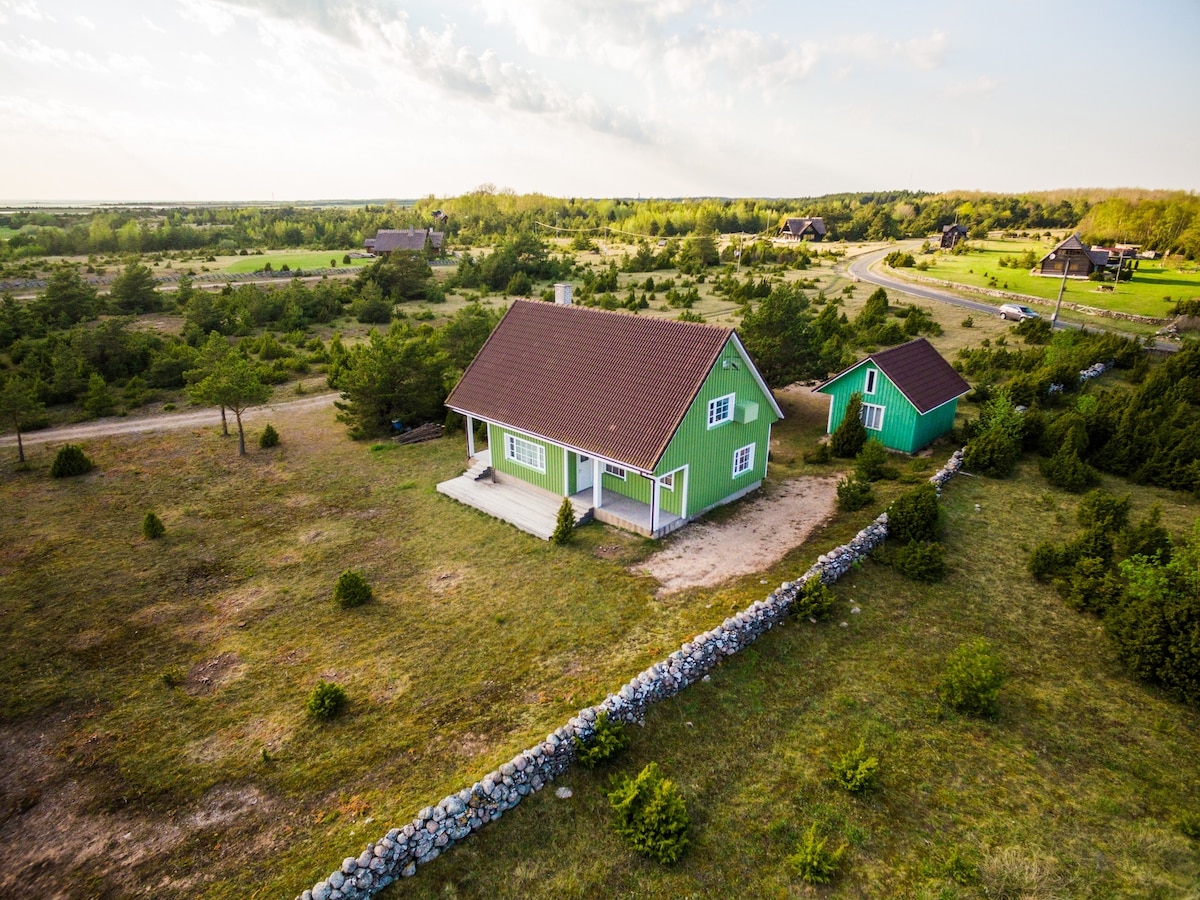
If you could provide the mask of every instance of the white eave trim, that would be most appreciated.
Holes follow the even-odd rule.
[[[731,339],[759,388],[768,400],[774,412],[781,421],[785,417],[774,396],[772,392],[766,384],[758,370],[750,358],[736,331],[731,333]]]

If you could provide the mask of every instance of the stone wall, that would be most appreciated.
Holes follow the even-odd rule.
[[[595,706],[583,709],[566,724],[471,785],[421,810],[411,822],[388,831],[384,836],[369,844],[357,858],[348,856],[337,870],[301,894],[297,900],[362,900],[399,879],[413,875],[419,865],[432,861],[459,841],[516,806],[526,796],[543,788],[569,767],[575,758],[575,737],[588,741],[601,712],[622,723],[641,723],[649,707],[676,694],[705,676],[710,670],[786,619],[797,596],[811,577],[830,584],[842,577],[852,566],[882,544],[887,536],[887,515],[885,511],[849,542],[824,554],[797,580],[788,582],[710,630],[693,637],[665,659],[650,666]],[[960,448],[931,479],[939,491],[960,470],[963,452]]]

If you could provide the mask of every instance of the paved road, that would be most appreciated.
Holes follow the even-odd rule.
[[[863,281],[881,286],[887,289],[896,290],[925,299],[952,304],[977,312],[998,316],[999,312],[998,306],[964,299],[948,292],[931,287],[915,285],[880,273],[871,271],[870,267],[892,251],[886,249],[855,258],[847,267],[850,274]]]
[[[83,424],[63,426],[21,434],[22,443],[26,445],[63,441],[79,441],[91,438],[123,434],[156,432],[201,427],[220,427],[220,411],[215,409],[200,410],[132,418],[109,418]],[[243,422],[254,422],[269,418],[278,418],[288,414],[332,405],[339,396],[335,391],[253,408],[243,413]],[[0,446],[16,446],[16,434],[0,435]],[[237,427],[231,413],[228,417],[231,431]]]
[[[870,269],[891,251],[887,249],[866,254],[856,258],[848,264],[847,269],[850,274],[862,281],[925,299],[954,305],[983,314],[999,316],[998,306],[965,299],[950,292],[929,286],[913,284]],[[1055,325],[1056,329],[1075,328],[1097,333],[1107,330],[1099,327],[1078,324],[1060,319]],[[1163,353],[1175,353],[1181,348],[1179,344],[1157,338],[1153,344],[1153,349]]]

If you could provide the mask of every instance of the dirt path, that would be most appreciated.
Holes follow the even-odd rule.
[[[197,411],[161,414],[142,417],[110,418],[84,424],[64,426],[21,434],[22,443],[26,445],[63,441],[75,441],[113,435],[155,432],[220,425],[220,412],[214,408]],[[243,423],[262,421],[269,418],[331,405],[340,396],[336,391],[252,408],[243,413]],[[15,434],[0,435],[0,446],[15,446],[17,441]],[[232,414],[227,414],[231,431],[237,428]]]
[[[743,503],[735,516],[724,522],[691,524],[667,541],[669,545],[635,568],[638,573],[648,574],[660,581],[659,596],[694,587],[713,587],[731,578],[765,570],[806,539],[809,534],[833,513],[836,499],[836,477],[798,479],[780,484],[768,484],[758,497]]]

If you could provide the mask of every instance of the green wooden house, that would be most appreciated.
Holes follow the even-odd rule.
[[[468,456],[476,463],[464,478],[441,484],[439,490],[544,537],[547,529],[494,501],[498,484],[506,487],[512,499],[508,507],[530,503],[539,496],[552,500],[553,508],[570,496],[580,520],[591,517],[657,538],[718,505],[756,490],[766,475],[771,427],[783,414],[733,329],[580,307],[564,303],[517,301],[506,313],[445,403],[467,418]],[[475,447],[475,423],[486,423],[487,451]]]
[[[970,390],[970,386],[923,337],[868,356],[814,389],[831,397],[827,432],[832,433],[842,422],[851,396],[858,392],[862,398],[862,420],[869,434],[891,449],[913,454],[952,428],[958,399]]]

